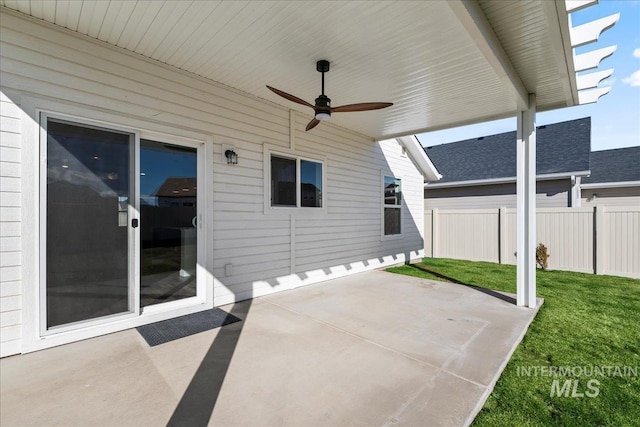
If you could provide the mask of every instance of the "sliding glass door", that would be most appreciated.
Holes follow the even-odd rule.
[[[136,138],[137,134],[43,116],[44,143],[41,148],[47,157],[42,172],[42,256],[41,321],[43,332],[79,328],[128,316],[138,316],[148,307],[197,296],[198,172],[198,151],[197,147]]]
[[[132,134],[90,127],[49,119],[47,123],[46,167],[46,329],[104,317],[134,312],[131,279],[129,206],[133,187],[131,168],[131,158],[134,142]]]
[[[140,188],[141,196],[140,207],[141,223],[140,238],[141,242],[140,263],[140,299],[142,307],[196,296],[197,222],[197,149],[143,139],[140,143]]]

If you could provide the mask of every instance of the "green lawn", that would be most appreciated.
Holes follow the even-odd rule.
[[[545,301],[523,340],[519,345],[480,414],[474,421],[473,426],[640,426],[640,280],[626,278],[559,271],[539,271],[537,273],[537,292]],[[516,271],[514,266],[480,262],[425,258],[422,263],[391,268],[387,271],[424,278],[470,284],[492,289],[515,293]],[[633,367],[639,376],[627,375],[560,376],[525,374],[526,368],[551,366],[593,370],[597,367]],[[578,379],[577,394],[587,392],[596,397],[551,396],[552,383],[556,379],[561,387],[567,379]],[[591,383],[592,388],[587,388],[587,381],[596,379],[600,384]]]

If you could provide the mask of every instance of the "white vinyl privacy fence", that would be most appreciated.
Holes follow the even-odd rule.
[[[610,207],[599,206],[583,208],[538,208],[537,213],[537,242],[542,243],[548,248],[550,269],[564,270],[640,278],[640,206],[626,207]],[[501,208],[497,209],[461,209],[457,210],[425,209],[425,256],[494,262],[505,264],[516,264],[516,209]]]

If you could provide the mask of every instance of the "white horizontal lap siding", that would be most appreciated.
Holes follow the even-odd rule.
[[[598,206],[603,205],[608,207],[619,206],[633,206],[640,207],[640,186],[636,186],[634,187],[606,188],[594,189],[582,189],[581,193],[583,206]]]
[[[425,191],[425,209],[476,209],[497,208],[501,206],[514,207],[516,203],[515,194],[511,195],[488,195],[484,196],[478,195],[460,196],[447,196],[447,189],[429,189]],[[433,197],[437,192],[439,197]]]
[[[475,186],[444,188],[428,188],[424,190],[425,204],[425,209],[482,209],[506,207],[516,209],[516,187],[514,182],[505,184],[498,184]],[[537,207],[569,207],[569,178],[564,180],[538,181],[536,188],[536,201]]]
[[[295,264],[297,276],[303,278],[309,273],[314,280],[321,276],[334,277],[356,271],[388,265],[404,261],[406,257],[419,257],[423,247],[423,217],[422,194],[423,179],[409,158],[402,155],[401,147],[395,141],[375,142],[347,133],[339,134],[333,129],[326,134],[299,134],[295,144],[300,147],[326,147],[327,172],[328,176],[325,196],[327,215],[307,218],[300,216],[296,219],[296,253]],[[388,240],[381,239],[383,221],[381,171],[385,174],[393,175],[401,179],[406,204],[403,208],[403,238]],[[303,126],[305,120],[301,118],[299,127]]]
[[[21,123],[22,113],[18,105],[4,93],[4,90],[0,90],[0,357],[6,356],[20,352],[20,346],[22,315],[22,276],[21,231]]]
[[[213,273],[216,278],[214,289],[214,298],[217,305],[234,301],[242,300],[289,288],[287,284],[274,278],[284,277],[290,274],[291,246],[289,215],[277,216],[264,215],[264,166],[263,139],[241,140],[234,138],[223,137],[218,139],[221,145],[216,145],[213,192],[214,225],[213,236],[214,260]],[[227,165],[222,146],[234,147],[239,159],[237,165]],[[284,147],[289,136],[280,138],[278,146]]]
[[[381,163],[380,153],[375,153],[375,143],[369,139],[321,124],[311,132],[303,132],[307,117],[296,117],[296,148],[325,160],[326,187],[323,191],[323,199],[326,206],[326,213],[317,215],[303,213],[295,218],[295,274],[300,282],[306,281],[308,272],[316,272],[312,279],[322,275],[330,277],[337,267],[360,260],[364,250],[374,245],[379,238],[379,219],[368,220],[375,215],[376,203],[376,192],[375,167]],[[366,223],[360,224],[359,219],[364,219]],[[350,227],[359,227],[355,231]]]

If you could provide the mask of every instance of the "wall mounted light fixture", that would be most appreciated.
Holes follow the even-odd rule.
[[[227,160],[227,164],[231,164],[235,165],[238,164],[238,156],[236,152],[235,152],[233,148],[229,149],[227,149],[224,154]]]

